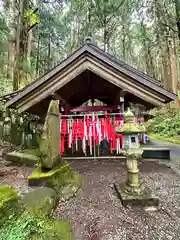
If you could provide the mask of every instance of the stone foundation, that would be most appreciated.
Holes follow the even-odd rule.
[[[146,187],[144,194],[140,195],[134,195],[136,194],[131,195],[130,193],[124,191],[124,184],[119,185],[115,184],[114,185],[115,189],[119,198],[120,198],[122,205],[126,207],[127,205],[138,206],[158,206],[159,204],[159,199],[153,196],[151,191],[150,189]]]

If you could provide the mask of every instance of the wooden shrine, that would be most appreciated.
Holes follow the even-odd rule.
[[[54,99],[59,100],[59,108],[61,113],[60,128],[61,140],[68,143],[60,145],[74,153],[80,148],[83,156],[91,155],[95,154],[100,156],[100,149],[102,144],[107,145],[107,141],[110,146],[111,153],[119,154],[122,143],[121,136],[113,135],[113,131],[123,123],[123,116],[124,110],[130,103],[139,104],[148,110],[154,107],[162,106],[171,101],[175,100],[176,96],[175,94],[164,89],[159,81],[117,59],[99,48],[90,41],[86,41],[85,44],[73,53],[68,58],[24,88],[0,98],[0,100],[6,102],[6,107],[16,109],[21,113],[26,112],[39,116],[43,120],[45,117],[50,101]],[[94,104],[95,99],[102,103],[98,106]],[[85,104],[90,98],[91,106]],[[65,148],[60,150],[64,153],[68,154]],[[91,146],[87,151],[86,146]],[[77,144],[79,140],[82,144]]]

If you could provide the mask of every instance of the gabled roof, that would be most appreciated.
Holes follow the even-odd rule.
[[[22,89],[15,92],[11,94],[4,96],[5,99],[8,99],[7,106],[12,107],[16,106],[18,109],[18,103],[23,101],[26,97],[32,95],[35,90],[38,91],[38,89],[53,81],[58,76],[65,73],[71,66],[86,58],[89,61],[98,61],[99,66],[103,65],[115,74],[118,75],[120,74],[126,77],[127,76],[130,82],[132,79],[133,84],[140,86],[140,88],[145,88],[150,91],[151,91],[160,98],[162,98],[162,103],[170,102],[176,98],[175,94],[163,88],[160,82],[144,73],[140,71],[117,59],[111,55],[105,52],[95,45],[91,43],[86,43],[67,58],[55,67],[33,82]]]

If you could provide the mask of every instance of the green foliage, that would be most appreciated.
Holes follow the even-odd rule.
[[[11,186],[7,185],[1,185],[0,188],[0,207],[2,207],[4,203],[5,202],[9,200],[10,199],[16,199],[17,201],[18,197],[18,196],[16,192]]]
[[[12,80],[9,78],[4,75],[6,74],[0,73],[0,96],[5,95],[7,93],[12,92]]]
[[[41,216],[38,217],[31,214],[27,211],[24,211],[23,213],[18,216],[16,216],[11,219],[4,224],[0,229],[0,239],[7,240],[47,240],[45,239],[52,240],[70,240],[72,239],[71,232],[69,225],[64,221],[55,220],[47,218],[44,218]]]
[[[23,240],[27,239],[31,232],[36,230],[36,226],[38,226],[38,224],[37,219],[34,218],[27,213],[26,212],[18,216],[16,216],[11,219],[4,224],[1,228],[0,235],[0,239],[7,240]]]
[[[174,111],[174,109],[168,108],[167,107],[160,109],[155,109],[153,112],[153,113],[155,117],[152,119],[148,121],[147,126],[148,131],[153,133],[158,134],[161,136],[168,138],[172,137],[178,140],[180,140],[180,110]]]
[[[0,226],[5,222],[6,222],[8,218],[9,218],[18,212],[18,202],[19,198],[16,191],[10,186],[6,185],[1,185],[0,188]]]
[[[33,13],[33,11],[31,10],[27,10],[24,15],[25,15],[25,20],[26,18],[28,22],[33,25],[36,23],[40,23],[40,19],[38,18],[37,14]]]
[[[2,185],[0,188],[0,239],[5,240],[33,240],[37,239],[42,240],[48,239],[49,240],[71,240],[72,238],[71,230],[68,223],[64,221],[55,220],[50,218],[49,216],[52,210],[54,209],[56,200],[56,194],[54,190],[44,188],[40,190],[35,190],[38,192],[34,192],[27,193],[26,197],[22,201],[18,201],[19,198],[17,192],[10,186],[6,185]],[[15,205],[14,202],[19,204]],[[16,211],[13,210],[15,207]],[[5,203],[9,203],[8,205]]]
[[[66,240],[70,240],[72,239],[72,235],[71,230],[69,226],[69,224],[64,221],[56,220],[49,220],[51,219],[44,221],[39,221],[38,224],[39,227],[38,232],[34,233],[30,235],[30,240]]]

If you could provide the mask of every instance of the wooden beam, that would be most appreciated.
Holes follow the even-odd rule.
[[[71,108],[71,112],[86,112],[91,111],[91,112],[95,111],[93,112],[98,111],[103,111],[114,110],[118,108],[118,106],[116,105],[109,105],[105,106],[81,106],[73,108]]]

